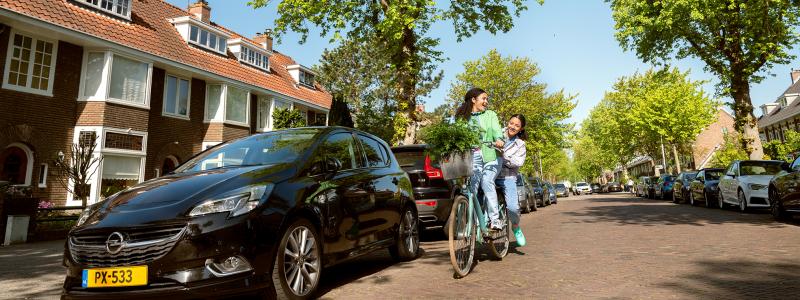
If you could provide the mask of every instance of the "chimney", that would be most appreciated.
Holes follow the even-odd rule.
[[[792,84],[796,83],[800,78],[800,70],[796,70],[792,69],[791,72]]]
[[[205,23],[210,23],[210,12],[211,8],[205,0],[199,0],[194,3],[189,5],[188,11],[192,15],[197,19]]]
[[[256,33],[258,34],[253,38],[253,42],[254,41],[266,49],[267,51],[272,52],[273,50],[273,44],[272,31],[271,29],[267,29],[264,34],[260,33]]]

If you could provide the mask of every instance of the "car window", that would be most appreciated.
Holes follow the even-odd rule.
[[[745,161],[740,163],[740,171],[742,176],[753,175],[774,175],[778,173],[782,170],[781,165],[783,163],[776,161]]]
[[[704,180],[704,175],[705,171],[701,171],[696,175],[695,179],[700,181]]]
[[[722,170],[714,170],[712,171],[707,171],[704,176],[706,180],[719,180],[721,176],[725,176],[724,175]]]
[[[352,134],[348,133],[337,133],[332,135],[327,139],[319,153],[331,158],[336,158],[342,163],[342,170],[347,170],[356,168],[359,164],[357,163],[355,158],[357,153]]]
[[[688,181],[690,181],[694,179],[697,175],[697,173],[687,173],[689,174],[685,174],[685,179]]]
[[[393,150],[394,155],[398,162],[401,167],[414,167],[420,169],[424,168],[425,156],[423,150],[419,149],[420,150],[409,151],[405,151]]]
[[[364,136],[359,134],[358,137],[363,147],[364,153],[366,157],[366,167],[383,167],[387,165],[387,161],[385,155],[381,149],[382,147],[379,142],[372,138]]]

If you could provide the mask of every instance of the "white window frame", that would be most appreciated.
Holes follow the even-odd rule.
[[[257,95],[256,106],[256,131],[261,132],[266,132],[272,130],[272,120],[273,106],[274,98],[269,96],[261,95]],[[262,112],[260,108],[263,101],[266,105],[268,113],[266,117],[265,123],[263,127],[259,127],[259,124],[262,117]]]
[[[45,163],[41,163],[43,164],[40,164],[40,172],[42,167],[44,168],[44,174],[39,173],[38,186],[40,188],[46,188],[47,186],[47,180],[49,169],[49,165]]]
[[[152,83],[153,62],[148,60],[138,58],[123,54],[107,49],[85,49],[83,55],[83,60],[81,74],[81,81],[79,85],[79,92],[78,101],[87,102],[106,102],[139,108],[150,109],[150,98]],[[147,64],[148,68],[145,90],[144,103],[136,103],[110,97],[110,82],[112,73],[113,59],[116,55],[124,58],[142,63]],[[104,64],[101,72],[102,76],[99,88],[104,91],[100,97],[94,96],[86,96],[85,91],[87,82],[88,62],[89,53],[104,53]]]
[[[191,104],[191,87],[192,79],[173,74],[167,73],[164,78],[163,104],[162,107],[162,115],[168,117],[176,118],[184,120],[190,120]],[[176,96],[175,103],[177,112],[177,106],[179,106],[178,100],[180,95],[179,92],[180,80],[184,80],[188,82],[187,111],[185,116],[177,113],[173,114],[166,111],[167,99],[167,92],[168,78],[173,77],[177,79],[178,86],[176,86]]]
[[[218,83],[208,82],[206,85],[205,94],[204,123],[221,123],[239,126],[250,127],[251,115],[250,117],[251,96],[252,92],[248,88],[228,83]],[[229,86],[246,91],[246,110],[245,114],[246,118],[245,122],[234,121],[226,119],[227,99]],[[208,118],[209,108],[209,85],[220,85],[222,88],[218,110],[214,118]]]
[[[111,14],[111,15],[123,18],[130,21],[131,19],[132,4],[134,0],[127,0],[126,14],[117,13],[115,10],[117,7],[120,0],[111,0],[113,6],[112,10],[108,10],[100,6],[100,0],[78,0],[77,3],[88,6],[92,7],[103,13]]]
[[[12,29],[10,33],[9,37],[2,88],[5,89],[40,95],[49,97],[53,97],[54,76],[55,76],[57,64],[56,65],[58,51],[59,41],[42,38],[36,35],[14,29]],[[32,39],[31,58],[29,63],[26,86],[25,87],[9,84],[8,81],[10,70],[10,66],[13,54],[13,47],[14,36],[18,34]],[[41,41],[51,43],[53,44],[53,49],[50,69],[51,71],[48,80],[48,86],[47,90],[42,90],[29,87],[32,82],[35,51],[36,41]]]

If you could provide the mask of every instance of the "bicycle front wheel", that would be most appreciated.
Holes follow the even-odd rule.
[[[469,214],[469,200],[462,195],[458,195],[454,200],[450,215],[449,230],[449,236],[448,238],[451,262],[454,269],[454,277],[459,278],[468,275],[471,270],[474,258],[476,235],[478,235],[476,222],[471,222],[471,217]]]
[[[498,260],[502,260],[508,253],[509,249],[510,241],[511,222],[509,217],[507,208],[502,205],[499,213],[500,219],[503,225],[502,230],[492,232],[488,238],[489,245],[490,251],[493,257]]]

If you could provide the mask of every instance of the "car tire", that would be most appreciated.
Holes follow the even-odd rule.
[[[788,214],[783,207],[778,198],[775,191],[773,190],[769,191],[770,210],[773,217],[776,221],[785,221],[789,219],[789,215]]]
[[[320,239],[316,229],[308,220],[300,218],[295,220],[285,231],[281,239],[274,263],[272,274],[272,280],[276,295],[276,299],[312,299],[316,297],[316,293],[320,282],[322,271],[322,255],[320,246],[322,240]],[[297,268],[300,263],[310,276],[314,278],[315,282],[306,287],[306,284],[296,290],[290,286],[298,280],[303,280],[304,277]],[[297,249],[289,243],[289,239],[294,239],[296,245],[298,238],[304,239],[301,244],[311,242],[312,246],[308,251]],[[300,258],[295,265],[281,268],[280,266],[286,266],[287,258],[293,257],[286,252],[291,252],[298,255]],[[287,276],[286,271],[298,270],[293,273],[299,276]],[[307,263],[309,258],[313,260],[312,263]],[[314,275],[313,267],[317,267]],[[288,279],[290,277],[296,277],[292,280]],[[292,265],[291,261],[288,265]]]
[[[395,242],[389,249],[391,257],[396,261],[409,261],[418,257],[419,253],[419,243],[420,239],[419,230],[419,219],[415,210],[411,209],[410,207],[406,207],[401,215],[400,223],[397,230],[397,234]]]
[[[672,194],[672,203],[678,204],[678,200],[676,196],[676,194],[674,191]]]
[[[533,203],[529,206],[529,210],[532,211],[538,211],[538,204],[535,198],[534,198],[532,202],[529,199],[529,204]]]
[[[717,191],[717,204],[718,208],[724,210],[726,206],[725,201],[724,203],[723,195],[719,189]]]
[[[705,208],[712,208],[712,204],[710,202],[710,198],[709,200],[708,195],[706,191],[704,189],[703,193],[704,205]]]
[[[696,206],[694,199],[693,193],[690,189],[689,194],[689,200],[690,206]]]
[[[740,212],[745,213],[746,213],[748,209],[747,204],[744,193],[742,190],[739,190],[738,194],[739,208]]]

